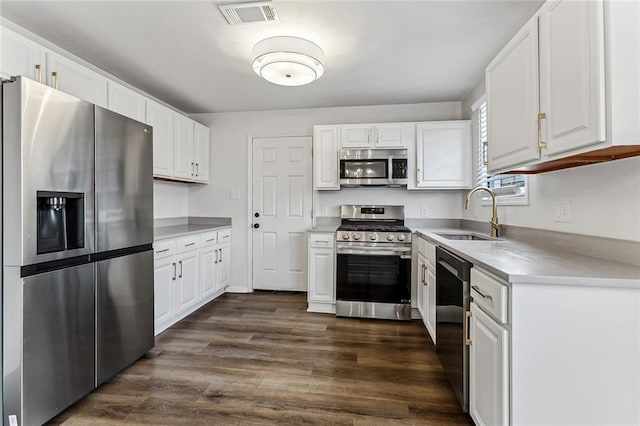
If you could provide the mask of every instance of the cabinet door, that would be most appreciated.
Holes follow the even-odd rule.
[[[57,84],[58,89],[84,100],[102,107],[107,107],[107,79],[95,72],[81,65],[55,53],[47,51],[46,56],[47,84],[53,87]],[[52,76],[54,72],[57,73],[57,77]]]
[[[540,158],[537,129],[539,100],[538,91],[538,32],[537,17],[533,17],[515,36],[490,64],[486,70],[488,153],[489,169],[493,171],[525,163]]]
[[[194,142],[193,151],[195,166],[195,180],[199,182],[208,183],[209,181],[209,173],[210,163],[209,159],[210,153],[209,154],[210,144],[210,128],[199,123],[194,123]]]
[[[176,275],[176,267],[175,260],[173,256],[155,260],[154,265],[154,326],[156,335],[163,331],[171,322],[174,316],[174,297],[173,292]]]
[[[143,96],[119,84],[112,81],[108,81],[108,101],[107,105],[108,109],[115,112],[138,121],[143,122],[145,121],[146,102]]]
[[[426,309],[426,327],[433,342],[436,344],[436,281],[435,270],[431,266],[427,266],[427,281],[425,309]]]
[[[470,353],[470,391],[469,412],[476,425],[507,425],[509,421],[509,366],[508,343],[508,331],[483,312],[475,303],[471,303],[470,336],[471,340]]]
[[[418,123],[417,128],[417,186],[421,188],[443,188],[447,189],[460,188],[469,188],[471,184],[472,165],[471,160],[471,128],[470,121],[450,121],[444,122]]]
[[[215,293],[217,289],[216,283],[217,281],[217,265],[218,249],[214,246],[208,246],[200,251],[200,268],[201,272],[200,276],[201,290],[201,297],[198,299],[207,299]]]
[[[338,126],[314,126],[313,151],[313,172],[314,190],[339,190],[338,165]]]
[[[308,283],[308,298],[309,302],[335,302],[334,270],[335,256],[333,248],[313,248],[309,250],[308,274],[309,278]]]
[[[417,261],[417,275],[416,302],[416,306],[421,316],[422,321],[426,324],[425,306],[426,296],[426,260],[422,254],[418,252]]]
[[[346,125],[341,127],[340,144],[341,148],[366,148],[371,147],[371,135],[372,127],[369,125]]]
[[[186,117],[179,114],[175,114],[175,126],[174,133],[175,137],[174,158],[174,176],[176,177],[190,180],[194,178],[195,172],[195,163],[193,160],[192,150],[194,137],[194,132],[193,121]]]
[[[374,139],[373,144],[375,148],[407,148],[407,126],[404,124],[377,124],[373,126],[375,138]]]
[[[174,119],[175,113],[169,109],[153,101],[146,100],[146,124],[153,126],[153,166],[154,176],[165,177],[172,177],[174,170]]]
[[[606,137],[605,132],[604,31],[603,4],[602,0],[584,1],[572,1],[564,0],[547,3],[539,19],[540,43],[539,47],[540,63],[540,111],[546,115],[543,137],[547,144],[542,154],[550,155],[603,141]]]
[[[191,307],[197,303],[198,299],[199,265],[199,250],[193,250],[180,254],[177,258],[177,274],[178,274],[176,290],[176,312],[179,315],[189,312]]]
[[[230,277],[230,240],[228,243],[220,244],[218,246],[218,251],[219,255],[217,267],[218,271],[217,290],[221,289],[229,285]]]
[[[35,43],[5,28],[1,28],[0,70],[0,76],[7,78],[14,76],[22,75],[37,81],[39,77],[41,82],[45,82],[45,67],[44,49]],[[36,70],[36,66],[40,66],[40,71]]]

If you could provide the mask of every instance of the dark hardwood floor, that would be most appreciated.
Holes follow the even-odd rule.
[[[251,294],[225,294],[158,336],[154,350],[116,377],[55,418],[50,424],[190,424],[334,424],[341,425],[448,424],[470,424],[470,418],[461,411],[420,321],[401,322],[337,318],[333,315],[306,313],[306,294],[272,293],[259,292]]]

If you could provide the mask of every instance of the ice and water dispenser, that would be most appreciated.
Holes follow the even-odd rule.
[[[75,249],[84,247],[85,210],[84,201],[84,193],[37,191],[37,255]]]

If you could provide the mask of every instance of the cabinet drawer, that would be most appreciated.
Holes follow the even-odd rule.
[[[180,253],[199,248],[200,244],[200,235],[194,235],[177,239],[177,247],[176,249],[177,253]]]
[[[432,268],[435,268],[435,259],[436,255],[435,250],[435,245],[428,241],[423,238],[418,238],[418,252],[424,256],[428,263]]]
[[[471,289],[470,291],[473,301],[481,307],[488,314],[504,324],[508,323],[508,286],[498,278],[478,268],[475,267],[471,269]]]
[[[214,245],[217,243],[217,232],[213,231],[215,232],[208,232],[200,235],[200,243],[201,247],[209,246]]]
[[[172,256],[176,253],[176,245],[175,240],[166,240],[164,241],[154,242],[154,258],[159,259]]]
[[[320,248],[322,247],[327,248],[333,248],[335,238],[335,234],[331,233],[332,234],[326,233],[310,233],[309,236],[309,247]]]
[[[227,242],[229,242],[231,238],[231,232],[230,228],[225,230],[219,231],[217,233],[217,243],[220,244]]]

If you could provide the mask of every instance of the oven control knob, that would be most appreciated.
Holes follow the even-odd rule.
[[[349,233],[342,233],[342,239],[345,240],[349,240],[350,236],[349,237]]]
[[[355,241],[356,239],[356,241],[361,239],[361,234],[358,232],[354,233],[353,232],[352,237]]]
[[[369,238],[369,239],[373,241],[377,240],[378,237],[376,233],[374,233],[370,235]]]
[[[392,234],[388,234],[386,239],[389,241],[393,241],[394,239],[394,235]]]
[[[397,237],[398,241],[405,241],[406,237],[404,234],[399,234]]]

